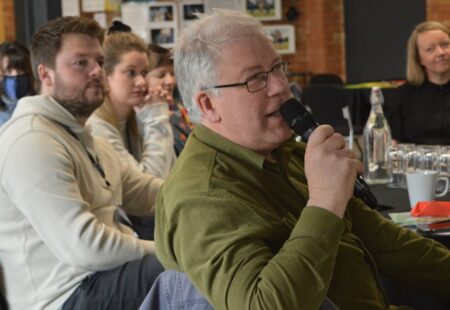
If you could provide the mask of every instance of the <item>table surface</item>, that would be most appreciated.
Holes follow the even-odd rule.
[[[407,189],[403,188],[391,188],[385,185],[371,185],[370,188],[372,192],[376,197],[381,208],[380,213],[382,213],[385,217],[389,217],[388,214],[389,213],[407,212],[411,210],[409,200]],[[439,241],[445,245],[450,248],[450,237],[449,233],[430,233],[425,236],[431,237]],[[450,193],[449,193],[443,197],[437,198],[437,200],[446,201],[450,201]]]
[[[408,305],[414,309],[434,309],[432,310],[450,309],[450,303],[446,301],[437,298],[421,289],[390,278],[385,277],[381,275],[380,278],[390,301],[394,304],[399,304]],[[385,217],[389,217],[387,213],[402,212],[406,212],[411,210],[407,190],[403,188],[391,188],[385,185],[370,185],[371,190],[377,199],[379,204],[382,208],[380,211]],[[450,249],[450,235],[432,234],[427,234],[426,237],[429,237],[441,243]],[[450,194],[438,199],[443,200],[450,201]],[[383,208],[383,207],[388,207],[389,209]]]
[[[388,212],[406,212],[411,210],[407,190],[403,188],[391,188],[385,185],[370,185],[370,189],[376,197],[380,206],[385,207],[393,208]]]

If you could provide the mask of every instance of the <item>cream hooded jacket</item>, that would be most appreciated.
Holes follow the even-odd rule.
[[[105,141],[95,138],[64,108],[48,95],[22,98],[11,120],[0,129],[0,267],[3,274],[4,290],[11,310],[20,309],[54,309],[59,308],[85,277],[97,271],[107,270],[154,252],[154,242],[137,239],[131,229],[117,222],[117,209],[120,204],[127,213],[135,215],[147,215],[153,212],[153,205],[162,181],[122,163],[116,151]],[[88,153],[99,162],[105,174],[104,178],[89,158]]]

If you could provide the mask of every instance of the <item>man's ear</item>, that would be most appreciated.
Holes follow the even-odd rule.
[[[37,68],[38,73],[41,84],[43,88],[48,88],[53,86],[54,84],[54,71],[45,65],[43,64],[39,64]]]
[[[213,101],[211,100],[211,96],[208,92],[204,91],[201,91],[196,94],[195,99],[197,106],[202,113],[202,115],[203,119],[210,123],[216,123],[220,122],[221,118],[219,111],[216,108]]]

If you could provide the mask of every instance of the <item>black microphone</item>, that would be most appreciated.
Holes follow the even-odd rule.
[[[290,98],[281,105],[280,112],[282,116],[289,126],[297,135],[301,136],[303,142],[307,142],[308,139],[313,130],[317,128],[318,124],[315,120],[313,116],[300,101],[294,98]],[[369,187],[360,174],[357,174],[354,191],[354,195],[364,201],[371,209],[378,209],[378,203],[376,198],[371,191]]]

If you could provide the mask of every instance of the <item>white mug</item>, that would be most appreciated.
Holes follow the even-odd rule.
[[[432,201],[436,197],[441,197],[447,194],[449,185],[449,181],[447,177],[438,177],[437,171],[427,170],[418,170],[406,172],[407,187],[411,208],[414,208],[417,202],[422,201]],[[439,180],[445,182],[445,187],[441,193],[436,193],[436,186]]]

